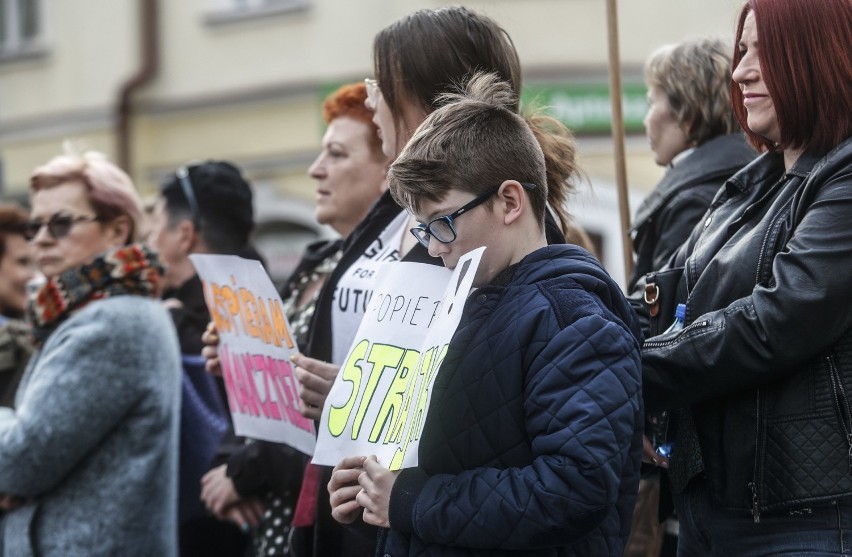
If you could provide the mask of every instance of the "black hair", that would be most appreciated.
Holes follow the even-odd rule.
[[[161,195],[164,200],[170,226],[174,226],[182,220],[187,219],[200,227],[200,233],[209,251],[224,254],[236,254],[245,248],[254,225],[253,194],[250,185],[244,178],[240,169],[232,163],[221,161],[207,161],[202,163],[186,166],[186,182],[191,189],[196,201],[199,215],[195,215],[177,173],[170,174],[161,185]]]

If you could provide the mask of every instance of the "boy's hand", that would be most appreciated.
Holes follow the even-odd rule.
[[[392,472],[378,463],[376,456],[370,456],[363,463],[364,472],[357,478],[362,490],[357,494],[356,501],[364,508],[363,521],[369,524],[385,528],[389,528],[389,502],[392,488],[399,472]]]
[[[348,524],[357,519],[362,507],[356,502],[356,497],[362,489],[358,482],[358,478],[363,472],[363,464],[367,457],[359,456],[345,458],[333,469],[332,476],[327,487],[329,492],[333,518],[343,524]]]
[[[303,416],[318,421],[321,417],[323,406],[340,369],[337,365],[320,361],[300,354],[296,354],[291,358],[295,366],[294,375],[300,385],[300,411]]]

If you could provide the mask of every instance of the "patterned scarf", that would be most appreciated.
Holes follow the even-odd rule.
[[[30,298],[27,310],[28,319],[32,325],[34,338],[37,346],[41,346],[50,334],[74,312],[94,301],[117,295],[135,295],[157,298],[161,291],[163,269],[159,263],[156,252],[141,244],[133,244],[110,250],[100,255],[92,262],[69,270],[49,279],[44,286]]]

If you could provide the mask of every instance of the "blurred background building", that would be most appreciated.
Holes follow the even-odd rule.
[[[326,232],[313,223],[314,184],[305,172],[318,151],[323,130],[320,109],[322,98],[339,84],[372,76],[372,35],[397,18],[419,8],[442,6],[444,2],[413,0],[0,0],[0,196],[24,198],[31,169],[58,153],[67,137],[104,153],[128,170],[144,194],[153,195],[162,176],[182,164],[199,159],[228,159],[241,165],[256,187],[258,217],[257,246],[268,259],[276,279],[286,275],[298,257],[304,243]],[[612,141],[609,136],[609,116],[606,6],[604,0],[483,0],[463,3],[494,18],[508,30],[520,54],[524,73],[524,102],[541,105],[571,127],[578,136],[581,162],[590,181],[569,209],[598,242],[602,259],[614,276],[623,281]],[[641,127],[646,108],[642,71],[643,59],[659,45],[695,36],[714,36],[732,40],[740,0],[626,0],[618,3],[627,136],[627,169],[631,192],[631,212],[664,172],[654,164]]]

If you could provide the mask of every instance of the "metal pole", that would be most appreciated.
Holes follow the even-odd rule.
[[[625,282],[629,279],[633,266],[633,259],[632,240],[630,234],[630,211],[626,173],[625,134],[622,107],[622,94],[617,13],[616,0],[607,0],[608,39],[609,47],[609,76],[612,119],[611,126],[615,158],[616,181],[619,203],[625,276]]]

